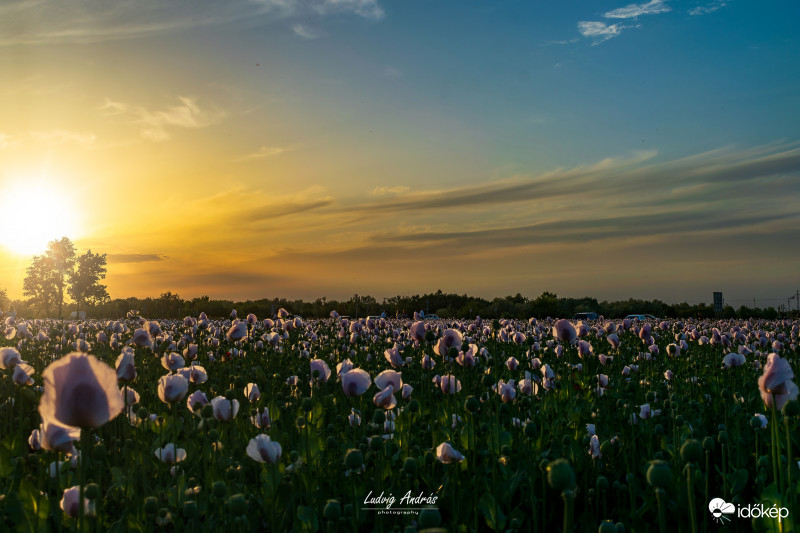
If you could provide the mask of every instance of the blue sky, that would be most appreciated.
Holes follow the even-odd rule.
[[[440,289],[489,296],[520,292],[533,297],[548,289],[562,295],[702,301],[720,289],[734,302],[759,298],[775,306],[797,285],[797,243],[800,157],[800,44],[795,26],[800,10],[794,2],[691,1],[601,2],[294,0],[125,2],[25,0],[0,5],[0,111],[8,118],[0,127],[0,187],[32,174],[63,184],[88,201],[75,241],[110,254],[109,284],[112,296],[145,295],[169,289],[187,296],[347,296],[355,292],[384,296]],[[148,190],[147,203],[110,202],[99,193],[110,182]],[[13,295],[21,284],[20,269],[29,260],[8,247],[4,280]],[[132,221],[144,218],[153,229],[145,234]]]

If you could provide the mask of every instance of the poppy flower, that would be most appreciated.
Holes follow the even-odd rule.
[[[23,362],[19,362],[14,368],[12,379],[15,384],[29,386],[34,384],[32,377],[34,373],[34,369],[29,365]]]
[[[795,399],[798,395],[798,386],[791,380],[794,376],[790,363],[786,359],[782,358],[776,353],[770,353],[767,362],[764,366],[764,371],[762,375],[758,380],[759,389],[765,405],[769,407],[773,407],[773,397],[776,409],[782,409],[783,405],[789,400]]]
[[[450,445],[450,444],[446,442],[439,445],[436,450],[436,456],[437,460],[444,464],[450,464],[454,462],[460,462],[464,460],[464,456]]]
[[[158,395],[162,402],[172,404],[184,398],[188,391],[188,380],[180,375],[167,375],[160,378],[158,384]]]
[[[165,369],[174,371],[184,367],[185,365],[185,361],[183,357],[177,353],[172,352],[170,353],[166,353],[161,359],[161,364]]]
[[[455,394],[461,390],[461,383],[455,376],[451,375],[446,375],[441,377],[440,385],[439,385],[443,393],[448,394]]]
[[[0,368],[5,369],[9,369],[13,368],[22,361],[19,351],[14,348],[2,348],[0,351]]]
[[[39,430],[39,437],[41,442],[41,446],[46,450],[56,451],[72,455],[77,453],[73,442],[80,439],[80,429],[78,428],[65,426],[51,420],[43,419],[42,423]]]
[[[236,400],[228,400],[226,397],[218,396],[211,400],[211,404],[213,407],[213,413],[216,420],[221,421],[230,421],[237,416],[239,408],[239,402]]]
[[[169,443],[162,448],[155,450],[155,456],[164,463],[169,464],[173,464],[185,460],[186,456],[186,451],[182,448],[176,448],[175,443]]]
[[[122,410],[124,405],[117,386],[117,372],[93,356],[77,352],[73,352],[49,365],[43,373],[44,391],[39,407],[42,418],[56,421],[67,426],[86,428],[96,428],[116,417]]]
[[[274,464],[279,461],[282,454],[282,449],[279,443],[271,440],[269,436],[264,434],[260,434],[250,440],[246,450],[248,456],[258,462]]]
[[[381,407],[385,409],[393,409],[397,404],[396,399],[394,396],[394,388],[392,384],[389,384],[383,389],[374,395],[373,402],[376,406]]]
[[[380,389],[385,389],[387,385],[391,384],[396,392],[398,390],[402,387],[402,373],[389,369],[382,372],[375,377],[374,380],[375,385]]]
[[[554,324],[553,331],[553,336],[564,342],[570,344],[574,343],[577,338],[577,332],[572,324],[566,319],[561,319]]]
[[[268,407],[265,407],[261,409],[256,409],[256,413],[251,417],[251,421],[255,427],[265,429],[269,429],[271,426],[271,420]]]
[[[244,322],[236,322],[231,326],[226,335],[229,341],[236,341],[241,340],[247,336],[247,324]]]
[[[79,518],[80,492],[80,486],[74,486],[64,490],[62,497],[59,503],[60,507],[65,514],[70,517],[75,518]],[[94,507],[84,494],[84,514],[87,516],[94,516]]]
[[[401,367],[405,365],[405,360],[401,356],[397,344],[395,344],[392,348],[388,348],[384,353],[385,359],[390,363],[392,367],[396,368]]]
[[[310,372],[313,379],[322,383],[328,382],[327,381],[331,375],[331,371],[327,364],[323,360],[319,359],[315,359],[310,362]]]
[[[125,347],[129,349],[123,351],[116,360],[117,379],[124,382],[128,382],[132,381],[136,378],[137,374],[135,367],[135,362],[133,350],[128,347]]]
[[[189,410],[193,412],[197,412],[204,406],[209,403],[209,401],[205,393],[200,390],[195,391],[187,397],[187,406]]]
[[[345,395],[351,397],[356,396],[360,396],[369,388],[372,383],[372,380],[368,372],[361,369],[353,369],[341,376],[342,389]]]
[[[244,390],[244,394],[246,398],[247,396],[249,402],[255,402],[259,400],[261,395],[260,391],[256,383],[248,383]]]

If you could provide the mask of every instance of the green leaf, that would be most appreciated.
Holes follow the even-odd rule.
[[[502,511],[496,503],[494,498],[491,493],[487,492],[479,499],[478,507],[484,517],[489,528],[495,531],[500,531],[504,529],[506,520],[505,516]]]
[[[316,533],[319,529],[319,523],[315,512],[311,507],[298,506],[294,527],[296,531],[307,533]]]
[[[729,476],[729,482],[731,485],[731,491],[733,495],[735,495],[742,491],[746,487],[748,480],[748,471],[745,469],[739,469],[734,473]]]

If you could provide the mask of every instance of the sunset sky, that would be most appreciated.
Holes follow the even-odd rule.
[[[658,298],[667,301],[710,302],[713,291],[722,291],[732,305],[780,305],[800,284],[800,12],[795,1],[689,0],[537,2],[518,0],[200,0],[196,1],[4,0],[0,8],[0,285],[19,298],[26,268],[48,239],[67,235],[82,250],[107,253],[110,297],[155,296],[168,289],[186,298],[347,298],[355,293],[384,297],[440,290],[490,297],[516,293],[534,297],[545,291],[603,299]]]

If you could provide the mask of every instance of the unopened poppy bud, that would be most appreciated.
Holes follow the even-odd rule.
[[[303,411],[308,412],[310,412],[314,407],[314,403],[312,399],[310,398],[304,398],[301,403],[301,407]]]
[[[100,491],[99,486],[95,483],[91,483],[85,486],[85,497],[90,500],[97,499],[100,495]]]
[[[434,528],[439,526],[441,523],[441,515],[438,509],[432,508],[425,508],[420,511],[418,520],[418,524],[420,529]]]
[[[571,489],[575,486],[575,473],[569,462],[565,459],[557,459],[557,460],[550,462],[547,467],[547,476],[548,482],[553,489],[560,491]]]
[[[600,525],[598,529],[598,533],[616,533],[616,527],[614,523],[608,520],[604,520]]]
[[[800,415],[800,402],[796,399],[788,400],[784,405],[782,409],[783,414],[788,417],[795,417]]]
[[[240,516],[245,514],[247,510],[247,502],[243,494],[238,493],[230,497],[228,501],[229,511],[235,516]]]
[[[323,515],[326,520],[331,521],[335,521],[339,519],[342,514],[342,510],[340,502],[338,500],[330,499],[326,503],[323,509]]]
[[[198,517],[198,507],[196,502],[191,500],[186,500],[183,505],[183,515],[188,519],[192,519]]]
[[[597,490],[601,491],[606,490],[609,488],[609,484],[608,479],[604,476],[600,475],[602,476],[598,476],[596,482],[596,486]]]
[[[465,404],[465,408],[468,412],[473,413],[477,412],[480,408],[480,402],[475,396],[471,396],[467,398]]]
[[[215,497],[220,498],[227,496],[227,487],[224,482],[220,480],[215,482],[212,487],[212,491]]]
[[[703,449],[707,452],[713,451],[715,447],[715,442],[713,438],[709,436],[708,436],[703,439],[702,443]]]
[[[651,462],[648,468],[646,476],[648,482],[651,486],[659,488],[664,488],[670,485],[672,481],[672,470],[666,462],[657,460]]]
[[[353,470],[359,469],[363,463],[363,456],[360,450],[356,449],[349,449],[345,455],[344,462],[348,469]]]
[[[704,455],[702,445],[697,439],[689,439],[685,441],[680,450],[682,459],[687,462],[698,462],[702,460]]]
[[[155,514],[158,510],[158,503],[157,498],[150,496],[144,498],[144,508],[146,513],[150,515]]]

